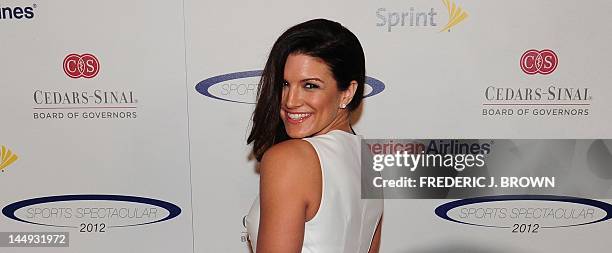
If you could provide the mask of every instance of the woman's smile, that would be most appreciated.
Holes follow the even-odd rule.
[[[287,111],[286,113],[287,117],[287,120],[289,123],[296,124],[302,123],[303,121],[313,115],[311,114],[313,113],[309,113],[291,112]]]
[[[337,126],[333,123],[339,120],[339,115],[348,114],[339,109],[341,102],[343,92],[339,90],[335,79],[327,64],[319,58],[313,57],[303,54],[290,54],[287,59],[284,70],[284,84],[283,82],[280,116],[283,122],[288,135],[292,138],[302,138],[325,133]]]

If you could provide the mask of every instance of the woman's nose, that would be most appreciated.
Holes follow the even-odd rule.
[[[287,89],[286,95],[285,102],[286,107],[291,108],[293,108],[301,106],[302,104],[301,92],[299,91],[299,87],[292,87],[290,85]]]

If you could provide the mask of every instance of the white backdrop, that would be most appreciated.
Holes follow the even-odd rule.
[[[366,99],[362,116],[356,126],[356,132],[371,138],[610,138],[612,107],[607,98],[612,91],[607,81],[611,78],[607,61],[612,55],[607,45],[612,41],[612,35],[607,32],[612,5],[605,1],[591,1],[586,5],[577,1],[454,1],[470,15],[449,31],[439,32],[449,17],[442,1],[386,1],[314,1],[295,2],[279,1],[234,3],[186,1],[188,83],[192,85],[211,77],[236,72],[262,69],[268,52],[276,38],[288,27],[308,19],[323,17],[338,21],[354,32],[364,46],[367,62],[367,75],[381,80],[387,86],[382,93]],[[189,94],[191,150],[194,196],[208,196],[194,199],[195,227],[196,249],[212,252],[248,252],[240,241],[242,216],[246,215],[257,190],[257,176],[254,172],[254,162],[246,160],[250,149],[245,144],[253,105],[215,100],[192,90]],[[570,230],[533,237],[524,237],[506,234],[491,234],[490,230],[460,226],[440,219],[433,215],[433,208],[446,201],[432,200],[386,200],[382,252],[484,252],[488,251],[515,252],[539,249],[528,245],[547,245],[545,252],[553,251],[566,252],[582,249],[587,245],[590,251],[595,251],[609,229],[609,224],[601,224],[586,228],[598,237],[580,237],[580,244],[573,240],[559,241],[560,236],[572,238],[583,233],[582,229]],[[482,116],[484,93],[487,86],[506,87],[547,87],[552,84],[558,87],[589,87],[592,97],[589,116]],[[559,57],[557,69],[549,75],[526,75],[520,68],[519,61],[523,52],[532,49],[552,49]],[[432,7],[437,14],[434,18],[438,26],[395,26],[389,31],[376,13],[382,7],[387,15],[391,12],[429,12]],[[230,99],[244,101],[252,97],[248,91],[228,93],[219,88],[217,95]],[[223,82],[217,85],[247,85],[257,82],[254,77]]]
[[[368,138],[512,138],[541,139],[612,138],[612,88],[609,84],[612,34],[608,32],[611,21],[612,2],[606,1],[454,1],[468,16],[449,30],[441,31],[450,18],[442,0],[324,1],[166,1],[162,3],[147,1],[1,1],[0,8],[33,7],[33,19],[2,16],[0,20],[1,130],[0,143],[19,155],[19,159],[0,172],[0,205],[37,197],[70,194],[110,194],[139,196],[167,201],[179,206],[183,212],[175,219],[151,225],[110,230],[105,233],[81,233],[71,229],[70,252],[99,252],[132,250],[138,252],[247,252],[242,222],[257,192],[258,180],[246,141],[253,105],[220,100],[198,92],[195,85],[212,77],[245,71],[261,70],[273,42],[288,27],[309,19],[322,17],[338,21],[355,33],[363,45],[367,60],[367,75],[383,82],[386,88],[381,93],[365,99],[363,112],[355,126],[355,131]],[[386,200],[382,252],[484,252],[550,251],[569,252],[580,250],[597,251],[607,249],[602,242],[611,231],[608,222],[532,236],[504,233],[453,224],[436,217],[432,210],[446,200]],[[484,91],[490,86],[505,88],[546,88],[551,87],[590,89],[586,99],[553,101],[557,106],[537,105],[548,101],[488,101]],[[32,96],[37,90],[62,93],[103,91],[134,95],[137,101],[121,103],[96,103],[93,97],[90,102],[37,104]],[[252,101],[258,76],[220,81],[208,89],[215,96],[229,100]],[[551,49],[558,57],[558,66],[553,73],[528,75],[520,69],[520,57],[529,49]],[[62,61],[68,54],[94,54],[100,62],[99,74],[92,78],[70,78],[63,71]],[[483,116],[481,110],[489,108],[588,109],[589,115],[541,115]],[[106,112],[136,112],[137,118],[57,119],[34,119],[33,113]],[[22,223],[0,216],[0,231],[66,231]],[[395,19],[425,13],[429,22],[412,23]],[[498,103],[528,103],[522,106],[483,105]],[[529,245],[546,245],[545,250]]]

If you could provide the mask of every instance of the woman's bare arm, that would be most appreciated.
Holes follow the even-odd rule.
[[[312,169],[317,169],[319,165],[316,153],[310,144],[302,140],[290,140],[278,144],[269,149],[262,158],[260,170],[260,202],[261,208],[257,247],[257,252],[270,253],[297,253],[301,252],[304,234],[304,228],[307,216],[306,211],[308,206],[307,195],[312,192],[311,185]]]
[[[381,217],[379,221],[374,235],[372,239],[371,245],[369,250],[368,253],[377,253],[379,252],[381,236],[382,224],[383,220],[383,216],[381,214]]]

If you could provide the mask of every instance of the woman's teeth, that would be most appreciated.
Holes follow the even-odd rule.
[[[299,120],[304,118],[310,115],[311,114],[297,114],[287,113],[287,114],[291,119],[295,120]]]

